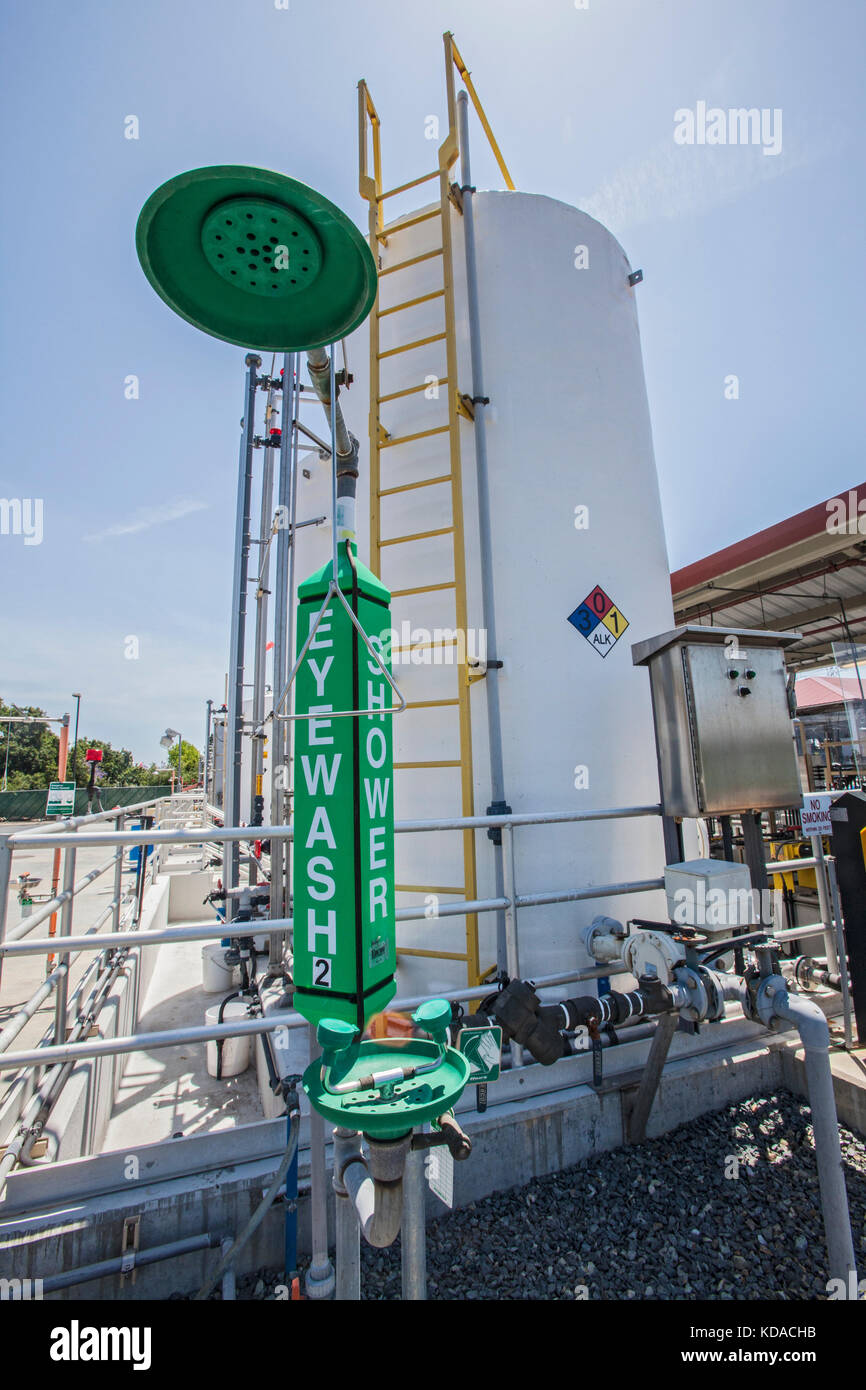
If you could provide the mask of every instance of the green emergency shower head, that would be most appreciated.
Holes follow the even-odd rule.
[[[180,316],[204,332],[235,345],[280,351],[294,351],[323,346],[341,339],[366,320],[375,299],[377,283],[376,263],[362,234],[337,206],[309,187],[285,175],[249,166],[227,165],[194,169],[167,181],[150,196],[139,215],[135,244],[144,273],[160,297]]]

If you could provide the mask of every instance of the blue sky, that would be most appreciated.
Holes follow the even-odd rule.
[[[71,690],[83,690],[82,730],[155,760],[166,723],[202,742],[205,697],[221,699],[227,656],[234,500],[243,352],[202,335],[172,315],[147,285],[133,252],[136,214],[152,189],[186,167],[235,162],[277,167],[316,187],[364,224],[357,188],[356,82],[367,78],[384,122],[387,182],[393,186],[430,168],[424,118],[443,113],[442,31],[453,27],[518,186],[578,204],[607,224],[646,277],[638,292],[646,374],[671,562],[675,568],[863,480],[864,143],[863,84],[866,6],[855,0],[591,0],[583,11],[570,0],[424,0],[290,0],[286,11],[264,0],[42,0],[3,10],[1,301],[2,496],[44,499],[44,542],[26,547],[21,536],[0,536],[4,629],[0,688],[3,698],[69,710]],[[698,103],[782,110],[782,153],[766,157],[759,147],[677,147],[673,112]],[[479,156],[472,171],[479,187],[499,184]],[[140,400],[124,399],[124,378],[140,378]],[[725,400],[724,378],[739,376],[739,400]],[[138,116],[140,139],[124,139],[124,118]],[[139,659],[123,657],[129,635],[139,637]]]

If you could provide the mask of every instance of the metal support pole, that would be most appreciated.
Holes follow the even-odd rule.
[[[202,780],[205,804],[206,807],[209,801],[208,788],[208,766],[210,750],[210,745],[212,718],[213,700],[208,698],[207,703],[206,726],[206,734],[203,753]]]
[[[640,1082],[624,1117],[625,1142],[631,1144],[643,1142],[646,1137],[646,1129],[650,1113],[656,1096],[671,1043],[678,1026],[679,1015],[673,1011],[659,1017]],[[626,1098],[625,1092],[623,1098],[625,1104]]]
[[[829,887],[826,863],[823,848],[823,840],[821,835],[810,835],[810,840],[814,858],[819,862],[816,866],[816,881],[821,919],[824,926],[824,946],[828,969],[834,972],[840,970],[835,936],[833,915],[830,903]]]
[[[310,1205],[311,1209],[311,1261],[305,1277],[305,1290],[308,1298],[318,1300],[331,1298],[335,1288],[334,1269],[328,1253],[327,1184],[325,1153],[325,1119],[313,1108],[310,1115],[309,1150],[311,1181]],[[310,1025],[309,1032],[311,1061],[321,1054],[316,1038],[316,1029]]]
[[[461,157],[461,182],[472,381],[473,419],[478,498],[482,619],[486,635],[487,659],[494,663],[498,658],[495,606],[494,571],[486,426],[486,412],[475,241],[473,199],[468,127],[468,96],[463,90],[458,95],[459,138]],[[497,666],[488,665],[485,672],[491,799],[493,806],[504,807],[505,800],[501,722]],[[501,837],[493,837],[495,896],[504,896],[504,869]],[[505,913],[496,914],[497,932],[497,962],[500,970],[506,967],[506,932]]]
[[[273,700],[284,687],[292,659],[294,596],[294,551],[297,496],[298,435],[295,423],[299,412],[299,353],[285,353],[283,359],[283,394],[279,472],[277,494],[280,520],[277,538],[275,574]],[[289,723],[278,714],[272,721],[271,792],[271,825],[287,824],[289,819],[288,774],[290,760]],[[281,841],[272,841],[270,910],[273,918],[286,915],[289,898],[290,847]],[[269,964],[278,967],[283,955],[283,940],[271,936]]]
[[[427,1295],[426,1264],[426,1208],[425,1151],[409,1149],[406,1159],[403,1182],[403,1209],[401,1231],[402,1293],[403,1301],[426,1301]]]
[[[250,534],[250,511],[257,374],[262,359],[251,352],[246,357],[245,405],[239,459],[233,585],[233,606],[230,643],[228,709],[226,724],[225,755],[227,766],[225,820],[226,826],[237,827],[240,820],[245,640]],[[236,887],[239,881],[239,851],[235,843],[224,851],[223,882],[226,887]]]
[[[76,851],[73,838],[65,852],[63,891],[70,893],[61,910],[60,929],[60,937],[67,937],[71,935],[74,906],[73,892],[75,877]],[[62,1045],[66,1040],[66,1018],[69,980],[67,972],[57,985],[55,1004],[54,1045]],[[59,952],[57,964],[69,964],[70,957],[68,953]]]
[[[9,894],[13,851],[8,842],[9,838],[8,834],[0,836],[0,946],[5,941]],[[0,955],[0,982],[2,982],[2,975],[3,957]]]
[[[118,844],[115,855],[113,890],[112,900],[113,902],[111,931],[115,933],[120,930],[120,921],[122,890],[123,863],[125,848],[122,844]],[[119,814],[116,819],[114,827],[116,831],[122,832],[126,816]]]
[[[270,446],[270,431],[274,408],[274,386],[270,385],[267,392],[265,420],[260,508],[258,582],[256,588],[256,611],[252,708],[252,760],[250,825],[262,825],[264,821],[264,803],[262,795],[262,780],[264,772],[264,736],[257,733],[264,719],[269,580],[270,568],[270,540],[272,532],[273,452]],[[257,881],[255,860],[250,863],[250,883]]]
[[[333,1183],[335,1195],[336,1251],[336,1301],[360,1301],[360,1228],[356,1211],[341,1175],[341,1169],[344,1157],[356,1148],[357,1132],[337,1126],[334,1131],[334,1168]]]
[[[768,888],[768,880],[766,862],[766,853],[761,826],[762,812],[743,812],[740,817],[743,836],[743,846],[744,858],[750,872],[752,887],[762,895]]]
[[[502,860],[505,890],[508,901],[508,905],[504,913],[505,923],[506,972],[510,979],[520,979],[517,892],[514,853],[514,829],[512,825],[502,826]],[[522,1047],[513,1040],[510,1044],[512,1065],[516,1068],[522,1065]]]
[[[853,1032],[853,1015],[847,949],[838,883],[835,856],[827,856],[824,861],[826,868],[836,935],[837,955],[843,1005],[844,1036],[846,1049],[850,1050],[854,1047]]]

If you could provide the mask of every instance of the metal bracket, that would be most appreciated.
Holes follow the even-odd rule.
[[[461,187],[455,182],[450,185],[448,196],[450,201],[461,215],[463,214],[463,193]]]
[[[122,1231],[121,1252],[121,1287],[128,1279],[131,1284],[135,1284],[137,1275],[135,1267],[136,1258],[139,1248],[141,1214],[125,1218]]]
[[[461,393],[458,388],[456,392],[456,406],[457,412],[469,421],[474,421],[475,415],[473,398],[467,393]]]

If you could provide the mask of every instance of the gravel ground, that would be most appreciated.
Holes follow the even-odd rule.
[[[809,1106],[782,1090],[771,1096],[746,1100],[638,1146],[604,1153],[557,1173],[495,1195],[427,1223],[428,1298],[432,1300],[518,1300],[631,1299],[804,1300],[826,1297],[827,1270]],[[840,1126],[857,1260],[866,1254],[866,1141]],[[362,1297],[370,1301],[400,1298],[400,1241],[380,1252],[362,1243]],[[238,1298],[269,1299],[283,1275],[263,1269],[238,1280]]]

